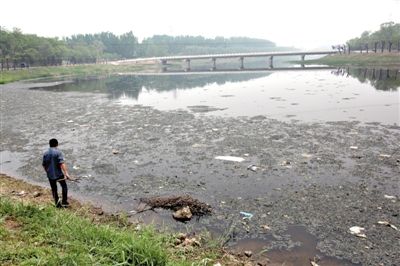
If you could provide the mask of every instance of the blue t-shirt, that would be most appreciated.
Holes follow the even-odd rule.
[[[61,169],[60,165],[64,162],[64,158],[62,152],[56,148],[50,148],[44,153],[43,158],[42,166],[45,168],[47,173],[47,177],[52,180],[54,180],[65,177]]]

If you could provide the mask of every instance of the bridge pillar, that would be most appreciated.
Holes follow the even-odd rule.
[[[244,57],[240,57],[239,60],[240,58],[240,69],[243,70],[244,68]]]
[[[269,59],[269,67],[272,68],[273,68],[273,56],[270,56]]]
[[[303,55],[305,54],[301,55],[301,61],[304,61],[305,59],[305,55]]]
[[[162,67],[162,71],[165,72],[167,71],[167,60],[166,59],[162,59],[161,62]]]
[[[190,59],[185,59],[185,60],[187,64],[186,71],[190,71],[191,69]]]
[[[216,58],[212,58],[213,66],[212,65],[212,70],[215,71],[217,69],[216,64]]]

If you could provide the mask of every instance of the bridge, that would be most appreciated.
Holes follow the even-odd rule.
[[[160,57],[142,58],[117,61],[116,63],[134,63],[144,61],[160,61],[163,67],[163,71],[167,71],[168,61],[186,61],[186,66],[185,71],[191,71],[191,61],[195,60],[199,60],[210,59],[212,63],[211,70],[216,72],[217,68],[217,59],[239,58],[239,70],[245,70],[244,62],[244,58],[267,57],[269,62],[269,68],[272,69],[274,57],[283,56],[300,56],[302,62],[305,60],[305,56],[314,55],[326,55],[335,54],[339,51],[297,51],[275,52],[266,52],[244,53],[217,54],[195,55],[164,56]]]

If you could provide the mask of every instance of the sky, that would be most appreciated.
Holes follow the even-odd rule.
[[[400,0],[293,0],[189,0],[75,0],[2,0],[0,4],[1,11],[0,20],[0,25],[11,31],[15,27],[22,29],[22,33],[30,33],[48,37],[63,37],[83,33],[93,33],[108,31],[118,34],[131,31],[141,40],[156,34],[181,35],[201,35],[207,37],[221,36],[225,37],[242,36],[268,39],[280,46],[293,46],[298,48],[313,49],[344,43],[349,39],[360,36],[364,30],[373,31],[378,30],[381,23],[391,21],[400,23]]]

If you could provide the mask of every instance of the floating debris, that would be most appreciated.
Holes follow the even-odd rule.
[[[384,198],[389,199],[396,200],[396,197],[395,196],[387,195],[385,193]]]
[[[284,167],[289,169],[292,168],[292,163],[290,161],[286,160],[282,161],[280,164],[280,166],[284,166]]]
[[[206,147],[207,145],[199,143],[195,143],[191,146],[194,148],[197,148]]]
[[[384,158],[389,158],[392,156],[388,154],[380,154],[379,157]]]
[[[19,192],[15,195],[20,196],[25,196],[26,192],[23,190]]]
[[[251,170],[251,171],[255,172],[260,168],[255,165],[249,165],[247,168],[247,170]]]
[[[119,151],[115,149],[113,149],[112,152],[114,154],[119,154]]]
[[[310,264],[313,266],[318,266],[320,265],[316,263],[319,261],[319,258],[315,257],[312,259],[310,259]]]
[[[358,150],[358,147],[356,146],[350,146],[350,149],[353,150]]]
[[[173,213],[173,218],[177,220],[184,221],[190,220],[191,219],[193,215],[189,207],[188,206],[182,207],[184,208],[179,209]]]
[[[251,257],[253,255],[252,251],[246,250],[248,251],[244,251],[244,255],[247,257]]]
[[[260,227],[265,230],[271,230],[271,227],[267,225],[261,225]]]
[[[302,152],[301,156],[308,159],[312,157],[312,155],[311,154],[303,153]]]
[[[229,156],[216,156],[215,159],[222,160],[237,162],[243,162],[245,159],[241,157]]]
[[[145,203],[152,208],[158,208],[171,209],[175,211],[184,207],[189,206],[190,210],[193,215],[205,215],[211,213],[212,209],[208,204],[203,203],[198,200],[193,198],[188,195],[178,196],[159,197],[145,198],[139,200],[144,203]]]
[[[396,226],[392,224],[387,221],[378,221],[377,223],[381,225],[385,225],[394,229],[394,230],[399,231],[399,230]]]
[[[179,233],[175,241],[175,245],[180,246],[184,246],[182,247],[189,246],[201,246],[201,242],[200,244],[201,238],[199,237],[193,236],[193,234],[189,234]]]
[[[243,220],[247,219],[250,220],[253,216],[253,214],[246,212],[241,211],[240,213],[243,217]]]
[[[354,226],[349,229],[351,234],[358,236],[356,237],[366,238],[366,236],[364,232],[365,232],[365,228],[357,226]]]

